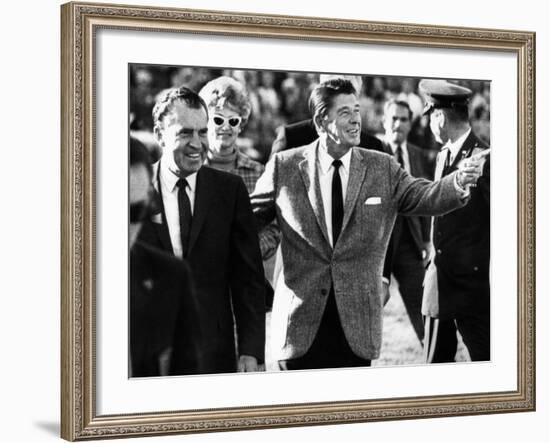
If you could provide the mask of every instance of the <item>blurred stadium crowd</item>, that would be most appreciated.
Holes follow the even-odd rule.
[[[167,88],[185,85],[197,92],[209,81],[222,75],[231,76],[246,86],[252,106],[251,116],[238,141],[240,149],[252,158],[265,163],[269,157],[273,141],[280,126],[311,118],[308,108],[308,99],[311,91],[319,80],[319,74],[278,71],[264,71],[145,65],[131,65],[129,73],[130,91],[130,128],[132,135],[141,140],[152,150],[158,149],[153,137],[151,112],[159,93]],[[418,92],[419,78],[364,75],[360,100],[362,111],[362,126],[371,134],[381,136],[384,132],[382,124],[384,103],[391,98],[407,101],[413,112],[413,125],[409,138],[410,142],[427,150],[430,158],[434,160],[438,147],[429,128],[428,118],[422,115],[423,101]],[[486,143],[490,144],[490,82],[477,80],[461,80],[455,82],[471,89],[474,93],[470,101],[470,119],[473,131]]]

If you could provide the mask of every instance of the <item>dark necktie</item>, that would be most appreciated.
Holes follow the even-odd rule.
[[[447,149],[447,157],[445,159],[445,169],[447,169],[450,165],[451,167],[451,150],[449,149]]]
[[[187,180],[180,178],[175,185],[179,188],[178,193],[178,200],[179,218],[182,253],[183,257],[187,257],[189,242],[189,236],[191,229],[191,225],[192,217],[190,201],[186,191],[188,184]]]
[[[451,162],[451,160],[450,162],[451,156],[451,151],[448,147],[446,150],[447,151],[446,154],[444,165],[444,175],[450,166]]]
[[[335,246],[342,227],[343,215],[343,204],[342,185],[339,172],[339,168],[343,163],[339,160],[334,160],[332,164],[334,168],[332,183],[332,229],[333,247]]]
[[[398,145],[398,146],[395,153],[397,161],[402,168],[405,169],[402,146],[400,145]]]

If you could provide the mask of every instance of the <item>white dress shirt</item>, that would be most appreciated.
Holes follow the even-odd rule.
[[[436,181],[441,179],[444,168],[445,163],[445,159],[448,151],[450,152],[449,165],[453,163],[456,156],[460,151],[465,141],[469,135],[471,131],[471,129],[468,130],[454,142],[448,142],[444,144],[439,152],[436,162],[436,167],[435,171],[434,180]],[[456,189],[460,192],[462,197],[465,197],[469,195],[469,189],[463,189],[458,183],[458,176],[454,176],[456,177],[454,183]]]
[[[471,131],[471,129],[468,129],[465,133],[456,140],[453,142],[447,142],[444,146],[450,150],[450,160],[449,164],[453,164],[457,154],[458,154]]]
[[[437,181],[441,179],[445,165],[448,149],[446,145],[442,146],[442,147],[438,153],[436,160],[436,164],[434,176],[434,181]]]
[[[168,165],[161,159],[159,168],[161,191],[165,214],[172,247],[175,255],[180,258],[183,258],[179,220],[178,193],[178,189],[177,184],[179,177],[169,169]],[[188,185],[186,191],[189,198],[191,209],[191,214],[194,214],[194,207],[196,191],[196,182],[197,172],[186,177]]]
[[[325,221],[330,242],[333,247],[332,228],[332,181],[334,170],[332,163],[335,159],[329,155],[325,147],[319,146],[318,153],[318,160],[317,164],[320,187],[324,210]],[[345,202],[349,177],[349,172],[351,157],[351,148],[345,155],[340,158],[342,164],[339,168],[339,172],[342,185],[343,202]]]

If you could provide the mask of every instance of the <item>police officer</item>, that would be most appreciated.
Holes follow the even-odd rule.
[[[432,218],[432,259],[425,276],[422,312],[425,317],[425,332],[424,349],[426,361],[431,363],[455,361],[457,346],[457,330],[462,337],[472,361],[486,361],[490,359],[490,295],[489,274],[490,252],[490,163],[488,147],[479,140],[472,130],[469,121],[468,103],[473,91],[469,89],[443,80],[422,80],[418,86],[426,101],[424,113],[429,115],[431,130],[437,142],[443,145],[436,161],[435,180],[454,172],[463,161],[468,164],[477,163],[484,170],[476,185],[469,188],[470,200],[466,206],[446,215]],[[486,161],[478,162],[483,157]]]

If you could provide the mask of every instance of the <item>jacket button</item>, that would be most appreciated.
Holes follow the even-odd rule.
[[[476,265],[473,269],[475,269],[473,270],[477,272],[479,269]]]
[[[321,291],[321,295],[324,296],[326,296],[328,292],[326,289],[322,289]]]
[[[441,249],[437,249],[436,253],[437,251],[437,254],[441,255],[442,253]]]

